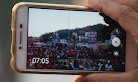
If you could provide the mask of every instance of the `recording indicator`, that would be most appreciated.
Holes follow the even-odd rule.
[[[33,59],[29,59],[30,63],[32,60]]]
[[[121,43],[121,40],[117,37],[116,37],[112,39],[112,45],[115,47],[119,47]]]

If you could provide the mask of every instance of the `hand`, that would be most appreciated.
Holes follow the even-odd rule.
[[[128,32],[133,36],[136,41],[137,45],[138,43],[138,0],[88,0],[88,3],[90,7],[100,12],[102,12],[109,16],[110,17],[114,20],[118,22],[122,27],[122,28]]]
[[[88,3],[91,8],[97,10],[97,11],[105,13],[107,16],[111,17],[111,18],[119,23],[121,27],[133,36],[138,46],[138,0],[88,0]],[[108,73],[97,74],[93,74],[85,76],[82,75],[77,77],[74,81],[75,82],[138,82],[138,68],[136,68],[134,70],[130,72],[114,74]],[[138,67],[138,65],[136,66]]]

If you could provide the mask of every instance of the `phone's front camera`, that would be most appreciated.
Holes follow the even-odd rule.
[[[24,25],[20,24],[20,28],[24,27],[22,26]]]
[[[19,49],[22,49],[22,47],[19,47]]]

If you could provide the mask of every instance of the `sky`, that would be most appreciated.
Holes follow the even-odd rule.
[[[103,17],[100,16],[98,12],[83,11],[79,11],[63,10],[47,9],[31,8],[29,8],[29,18],[28,29],[29,27],[28,32],[28,36],[37,37],[38,37],[43,34],[45,33],[54,32],[58,30],[65,29],[74,29],[78,27],[79,28],[85,27],[85,26],[97,24],[102,23],[100,24],[104,24],[108,25],[104,22]]]

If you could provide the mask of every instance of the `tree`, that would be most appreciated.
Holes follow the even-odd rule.
[[[47,43],[47,41],[51,41],[50,35],[51,37],[53,33],[46,33],[41,36],[41,37],[44,41],[45,42]]]

